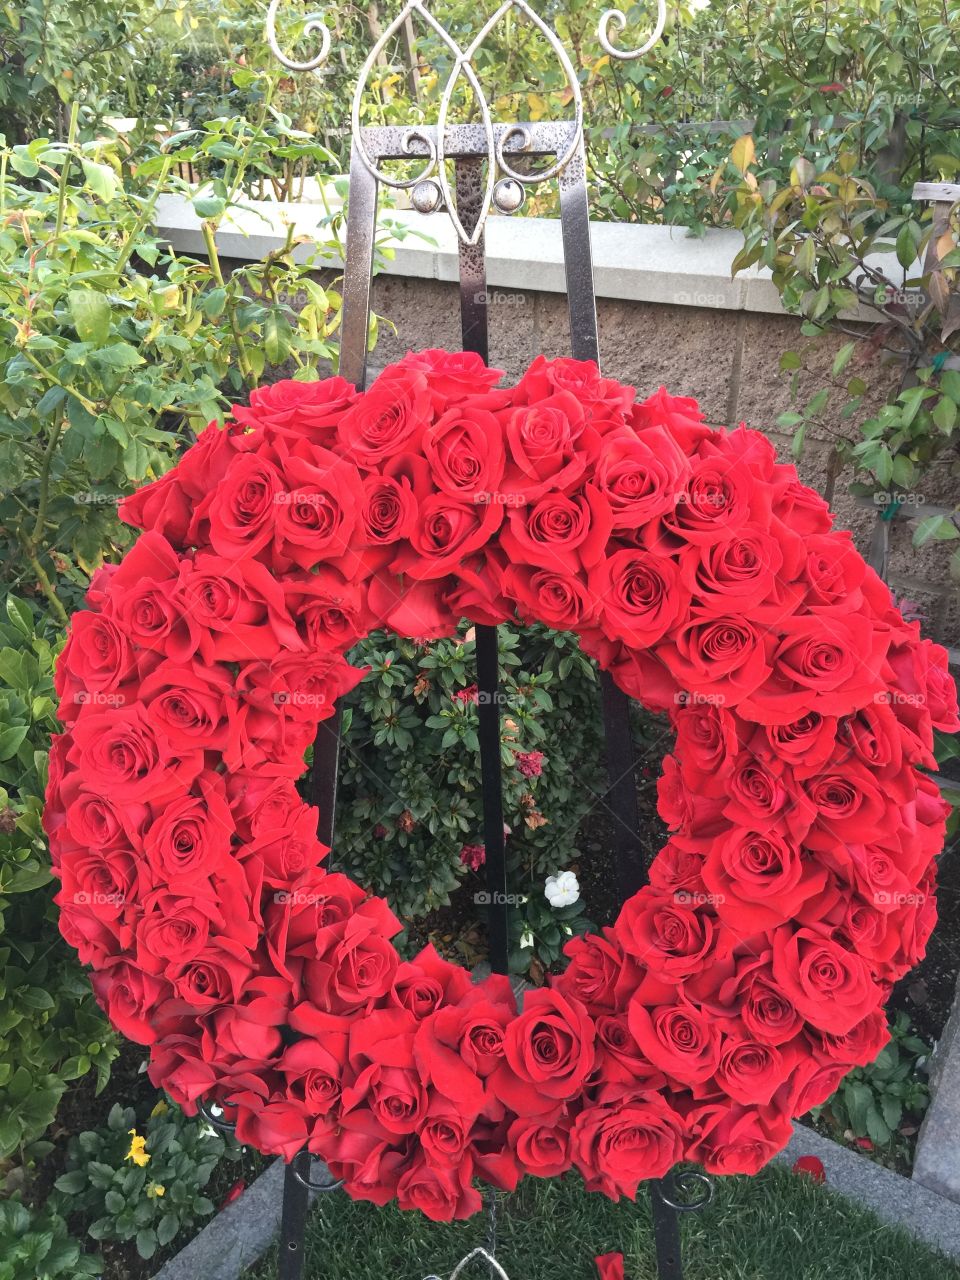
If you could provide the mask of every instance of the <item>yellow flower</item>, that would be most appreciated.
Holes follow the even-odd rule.
[[[149,1117],[152,1118],[165,1114],[169,1109],[168,1105],[165,1100],[161,1097],[152,1110]]]
[[[162,1197],[165,1193],[165,1188],[163,1185],[152,1182],[146,1186],[146,1193],[148,1197]]]
[[[145,1151],[146,1139],[138,1134],[135,1128],[128,1131],[132,1138],[129,1151],[124,1159],[131,1160],[139,1167],[143,1167],[149,1163],[151,1156]]]

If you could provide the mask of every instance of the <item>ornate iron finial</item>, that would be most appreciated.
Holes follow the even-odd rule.
[[[647,41],[636,49],[622,50],[615,47],[610,39],[609,30],[612,24],[621,34],[628,25],[627,16],[619,9],[609,9],[601,15],[598,30],[599,41],[608,55],[623,60],[634,60],[646,54],[659,40],[663,32],[667,15],[666,0],[657,0],[657,20],[653,31]]]
[[[305,20],[304,31],[305,36],[319,35],[321,42],[320,51],[312,58],[302,61],[290,58],[280,47],[277,35],[276,23],[280,0],[270,0],[265,21],[265,31],[266,39],[271,51],[281,64],[290,70],[297,72],[315,71],[328,59],[331,49],[331,34],[321,14],[311,15]]]
[[[523,205],[526,188],[561,174],[582,145],[583,107],[579,78],[559,37],[525,0],[502,0],[464,48],[429,10],[429,0],[407,0],[373,45],[358,76],[351,107],[351,139],[364,166],[381,183],[396,190],[410,190],[414,207],[425,213],[445,206],[461,241],[470,246],[479,242],[491,204],[504,213],[514,212]],[[496,128],[474,64],[484,42],[502,19],[515,10],[524,16],[542,35],[555,54],[565,80],[565,93],[573,108],[572,118],[557,122],[567,127],[554,163],[531,174],[515,169],[513,157],[530,149],[530,130],[522,123]],[[373,70],[391,39],[415,19],[431,30],[451,54],[454,62],[442,91],[435,126],[411,126],[403,135],[403,149],[412,160],[423,161],[417,174],[405,179],[392,176],[379,167],[366,144],[362,119],[364,93]],[[469,231],[458,216],[447,171],[448,119],[454,91],[461,77],[468,85],[478,109],[486,148],[486,175],[480,214]],[[332,37],[321,15],[312,15],[305,21],[304,34],[320,34],[321,48],[313,58],[297,61],[283,52],[277,39],[276,21],[281,0],[270,0],[265,35],[272,51],[284,66],[294,71],[315,71],[329,56]],[[605,50],[616,58],[633,60],[651,48],[662,32],[666,15],[666,0],[658,0],[658,18],[654,33],[641,49],[621,51],[614,48],[607,35],[611,22],[623,31],[628,21],[620,10],[607,10],[600,19],[599,38]]]

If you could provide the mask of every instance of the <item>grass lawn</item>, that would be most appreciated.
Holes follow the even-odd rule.
[[[702,1212],[683,1218],[685,1280],[960,1280],[960,1265],[947,1260],[828,1189],[775,1166],[755,1178],[719,1179],[714,1202]],[[524,1180],[516,1194],[500,1199],[498,1259],[511,1280],[597,1280],[593,1256],[618,1249],[625,1254],[627,1280],[656,1280],[648,1196],[642,1189],[637,1204],[613,1204],[598,1194],[587,1195],[575,1175],[561,1181]],[[353,1202],[338,1192],[322,1200],[309,1221],[304,1280],[421,1280],[434,1273],[446,1280],[456,1263],[474,1246],[486,1243],[487,1218],[484,1213],[465,1223],[436,1226],[420,1215]],[[276,1280],[276,1251],[248,1275],[248,1280]],[[479,1260],[462,1280],[487,1280],[488,1271]]]

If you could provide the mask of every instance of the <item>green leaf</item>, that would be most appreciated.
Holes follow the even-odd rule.
[[[931,417],[936,425],[944,434],[949,436],[952,432],[957,420],[957,403],[948,396],[941,396],[931,413]]]
[[[138,1252],[142,1258],[149,1259],[156,1251],[158,1244],[158,1240],[157,1233],[151,1228],[139,1230],[136,1236],[136,1244]]]
[[[843,345],[838,351],[834,359],[832,367],[832,373],[835,378],[842,373],[850,359],[857,345],[856,340],[851,340]]]
[[[919,241],[921,234],[920,227],[915,222],[907,221],[901,228],[896,240],[896,255],[900,265],[906,269],[912,266],[916,260]]]
[[[110,333],[112,311],[109,303],[103,295],[89,288],[75,288],[70,290],[68,297],[68,305],[72,321],[81,341],[100,347],[106,343]]]
[[[268,314],[264,324],[264,350],[268,361],[274,365],[279,365],[286,359],[289,353],[291,332],[289,324],[284,315],[276,310],[272,310]]]
[[[81,162],[86,180],[92,191],[105,202],[111,201],[115,196],[118,185],[117,175],[111,166],[83,158]]]
[[[0,731],[0,761],[8,760],[16,754],[27,735],[28,726],[12,726]]]
[[[951,518],[941,515],[932,515],[921,520],[917,525],[913,534],[913,543],[914,547],[920,547],[931,541],[939,542],[958,539],[960,534]]]
[[[8,595],[6,601],[6,613],[11,623],[23,636],[28,637],[32,634],[34,626],[33,614],[29,606],[23,601],[12,595]]]
[[[180,1224],[178,1218],[175,1214],[165,1214],[160,1220],[157,1229],[157,1238],[160,1246],[165,1246],[173,1240],[179,1231]]]

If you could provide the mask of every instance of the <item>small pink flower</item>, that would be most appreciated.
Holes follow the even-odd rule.
[[[382,824],[378,823],[374,828],[372,833],[375,838],[379,839],[383,839],[388,835],[387,828]]]
[[[452,696],[454,700],[464,702],[473,702],[475,705],[478,701],[478,686],[474,684],[457,691]]]
[[[460,862],[476,873],[485,863],[485,847],[481,845],[468,845],[463,846],[460,851]]]
[[[517,754],[516,758],[518,766],[522,775],[527,778],[542,776],[542,763],[544,759],[544,753],[539,751],[532,751]]]

